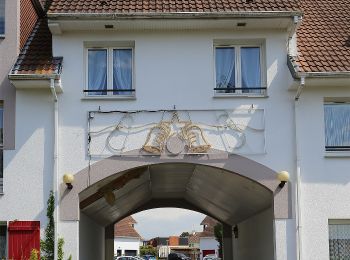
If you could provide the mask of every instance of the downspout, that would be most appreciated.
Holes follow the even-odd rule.
[[[58,248],[57,249],[58,241],[58,227],[59,205],[58,201],[59,191],[58,168],[58,101],[57,94],[55,88],[55,79],[51,77],[50,82],[50,88],[54,101],[54,147],[53,168],[53,191],[55,198],[55,206],[54,221],[55,225],[54,236],[54,260],[57,260],[57,256]]]
[[[295,134],[296,150],[296,229],[297,251],[297,259],[302,260],[302,213],[301,204],[302,198],[301,183],[301,179],[300,146],[298,130],[298,116],[297,118],[299,107],[299,99],[302,91],[305,85],[305,76],[301,76],[300,84],[297,90],[294,100],[294,107],[295,111],[294,112]]]

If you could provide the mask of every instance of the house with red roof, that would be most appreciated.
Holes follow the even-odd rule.
[[[140,255],[141,236],[139,235],[134,226],[137,222],[135,220],[132,216],[128,216],[115,224],[114,229],[115,227],[114,238],[114,256],[136,256]]]
[[[213,217],[223,225],[223,260],[269,260],[350,259],[350,219],[349,159],[350,155],[350,36],[349,32],[350,2],[343,0],[110,0],[43,0],[19,1],[0,0],[0,58],[1,64],[0,97],[3,110],[3,142],[0,160],[2,191],[0,195],[0,234],[1,252],[8,258],[25,259],[33,249],[38,249],[48,221],[46,214],[47,202],[51,189],[55,197],[53,217],[56,260],[58,238],[64,238],[64,253],[76,260],[114,259],[115,224],[129,215],[153,208],[172,207],[194,210]],[[130,220],[121,229],[130,227]],[[28,26],[17,26],[28,21]]]

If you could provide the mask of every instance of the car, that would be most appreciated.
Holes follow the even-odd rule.
[[[210,254],[206,255],[203,259],[204,260],[218,260],[222,259],[218,257],[214,254]]]
[[[115,255],[114,260],[139,260],[139,258],[132,256],[116,256]]]
[[[168,256],[168,260],[190,260],[191,258],[181,253],[170,253]]]
[[[153,255],[145,255],[141,257],[145,260],[156,260],[156,257]]]

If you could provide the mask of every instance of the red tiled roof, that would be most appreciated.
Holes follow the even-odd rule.
[[[302,23],[297,32],[298,50],[298,57],[296,61],[299,67],[299,71],[304,72],[325,72],[350,71],[350,0],[300,0],[301,7],[304,14]]]
[[[299,9],[298,7],[297,0],[141,0],[143,1],[130,0],[53,0],[48,12],[51,13],[150,13],[154,12],[159,13],[195,12],[223,12],[246,11],[295,11]]]
[[[141,1],[129,0],[39,0],[48,7],[52,3],[49,9],[49,13],[146,13],[157,12],[161,13],[174,12],[214,12],[249,11],[294,11],[300,7],[304,14],[302,23],[297,32],[298,57],[294,58],[294,62],[298,65],[298,72],[345,72],[350,71],[350,0],[298,0],[299,6],[296,0],[179,0],[145,0]],[[52,48],[51,35],[45,19],[40,19],[37,23],[22,50],[12,70],[12,74],[45,74],[60,73],[62,58],[52,57]]]
[[[38,74],[42,75],[59,74],[61,69],[62,58],[57,58],[52,56],[52,37],[47,24],[47,20],[44,18],[38,20],[20,53],[15,64],[12,69],[11,74]]]
[[[115,224],[114,229],[114,233],[115,237],[128,237],[141,238],[141,237],[135,229],[134,230],[133,224],[136,224],[136,221],[130,216],[121,220],[117,223]]]

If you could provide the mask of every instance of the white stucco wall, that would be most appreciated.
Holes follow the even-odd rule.
[[[233,240],[234,246],[234,252],[235,260],[251,260],[255,259],[266,260],[274,259],[274,249],[275,251],[274,239],[273,214],[271,209],[269,209],[252,217],[239,224],[238,225],[238,238]],[[288,245],[291,247],[293,245]]]
[[[54,36],[54,56],[64,56],[64,65],[62,77],[63,94],[59,94],[59,180],[66,173],[75,173],[89,165],[89,159],[86,154],[87,138],[87,111],[100,109],[105,110],[171,109],[175,104],[177,109],[232,109],[253,104],[257,107],[265,110],[265,119],[266,153],[258,155],[246,155],[251,159],[261,163],[277,171],[286,170],[290,172],[292,183],[295,179],[296,165],[294,123],[294,93],[288,89],[291,76],[286,64],[286,34],[279,31],[249,32],[221,31],[185,31],[163,32],[148,31],[146,32],[117,32],[113,33],[69,32]],[[348,96],[348,90],[333,87],[329,89],[304,89],[300,100],[297,117],[301,150],[302,197],[303,255],[304,259],[328,260],[328,218],[350,218],[349,188],[347,173],[350,165],[347,158],[329,158],[324,156],[323,97],[340,96]],[[0,220],[14,218],[25,220],[38,219],[45,223],[45,208],[48,192],[52,188],[53,112],[52,98],[49,91],[17,91],[16,114],[16,150],[6,152],[4,157],[5,179],[5,195],[0,198]],[[213,98],[214,80],[213,39],[266,39],[266,54],[268,97],[262,98]],[[135,78],[136,100],[103,100],[83,99],[84,79],[84,44],[88,41],[135,41]],[[276,260],[295,260],[295,233],[294,220],[275,220]],[[78,230],[78,223],[62,223],[59,232],[64,235],[67,242],[67,251],[77,251],[72,255],[78,255],[78,247],[73,245],[78,231],[69,232],[68,229]],[[92,163],[100,159],[93,158]],[[23,205],[30,205],[23,210]]]
[[[301,224],[302,228],[302,254],[305,259],[311,256],[315,259],[325,260],[329,259],[328,224],[328,219],[350,219],[350,201],[349,190],[350,186],[348,173],[350,164],[349,157],[349,153],[342,154],[346,157],[331,157],[325,153],[324,118],[324,109],[323,111],[324,97],[329,98],[336,97],[345,98],[349,97],[349,90],[342,88],[337,88],[337,86],[331,86],[328,88],[305,88],[300,99],[297,114],[298,138],[300,145],[300,165],[302,184],[302,220]],[[339,155],[339,153],[333,153],[333,156]]]
[[[122,250],[122,255],[125,255],[125,250],[135,250],[139,256],[140,252],[140,240],[139,238],[121,237],[115,237],[114,242],[114,254],[117,255],[117,250]]]
[[[79,224],[78,223],[80,232],[78,235],[79,240],[79,258],[75,255],[72,259],[84,259],[89,260],[104,259],[104,254],[105,246],[104,248],[105,233],[105,229],[97,224],[87,216],[81,213]],[[66,234],[69,238],[73,237]]]

